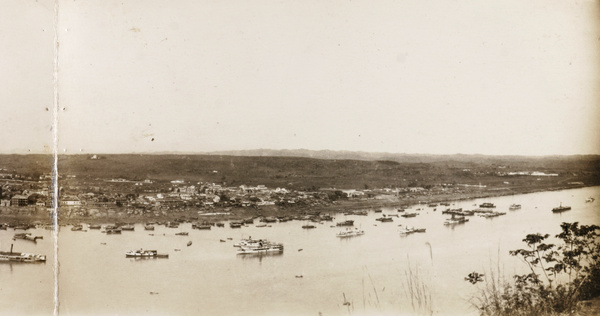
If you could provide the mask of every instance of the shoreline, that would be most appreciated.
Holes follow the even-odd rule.
[[[215,222],[272,216],[277,217],[291,217],[306,215],[310,212],[317,212],[331,214],[335,214],[347,211],[370,209],[382,207],[406,207],[416,205],[434,203],[453,202],[513,195],[522,195],[536,193],[578,189],[595,186],[576,185],[578,186],[568,186],[514,190],[502,190],[482,192],[478,192],[423,195],[418,197],[404,198],[396,196],[380,195],[376,198],[364,199],[346,199],[313,206],[305,206],[291,205],[285,206],[231,207],[221,207],[208,210],[209,213],[230,213],[221,215],[199,215],[199,212],[206,209],[194,208],[185,208],[166,215],[154,216],[105,215],[90,217],[81,217],[59,218],[59,226],[71,225],[84,223],[91,224],[112,224],[116,223],[143,224],[149,222],[167,222],[171,221],[190,222]],[[9,207],[0,208],[0,223],[35,225],[52,225],[52,218],[49,213],[28,215],[24,214],[4,214]],[[103,210],[107,213],[115,207]]]

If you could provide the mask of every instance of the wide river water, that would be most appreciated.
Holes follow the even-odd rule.
[[[475,209],[479,203],[490,202],[507,215],[488,219],[472,215],[469,222],[451,227],[442,224],[450,216],[440,213],[446,206],[438,206],[437,211],[425,205],[411,206],[410,210],[421,214],[413,218],[393,217],[394,222],[382,223],[374,220],[382,215],[371,210],[367,216],[336,214],[333,222],[324,222],[313,229],[303,229],[304,222],[273,223],[271,227],[213,228],[209,230],[192,230],[190,224],[182,224],[178,229],[156,226],[155,232],[145,231],[142,225],[136,225],[135,231],[125,231],[120,235],[107,235],[95,229],[79,233],[62,226],[59,233],[59,315],[330,315],[415,314],[430,311],[438,315],[477,313],[469,302],[485,283],[473,285],[463,279],[472,271],[485,272],[500,267],[507,278],[516,273],[526,272],[524,265],[517,259],[508,255],[509,250],[526,247],[522,241],[526,234],[538,232],[554,235],[560,232],[560,223],[577,221],[583,224],[600,224],[600,187],[586,188],[453,202],[452,208]],[[49,256],[46,264],[0,264],[0,315],[51,315],[54,310],[54,295],[53,244],[50,230],[36,229],[28,231],[45,238],[35,243],[23,240],[12,241],[13,229],[0,230],[0,250],[7,251],[13,243],[15,251],[40,253]],[[261,256],[237,255],[233,243],[250,236],[285,244],[284,254]],[[351,219],[366,233],[362,236],[342,239],[335,236],[342,228],[330,226],[345,219]],[[126,251],[140,248],[153,249],[169,254],[169,258],[137,260],[124,257]],[[400,235],[398,224],[426,228],[426,233]],[[573,210],[558,214],[550,211],[560,204],[571,206]],[[509,212],[508,207],[514,203],[522,204],[522,209]],[[383,208],[383,214],[402,214],[391,208]],[[179,231],[188,231],[190,236],[176,236]],[[595,202],[585,203],[588,197],[596,198]]]

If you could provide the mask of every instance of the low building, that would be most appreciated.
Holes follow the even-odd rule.
[[[78,207],[82,205],[82,203],[80,199],[78,197],[74,196],[67,196],[60,200],[60,205],[63,206]]]
[[[14,195],[11,199],[11,206],[27,206],[28,204],[28,197],[24,195]]]

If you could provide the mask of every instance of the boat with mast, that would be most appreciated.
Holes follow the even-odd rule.
[[[13,246],[11,243],[11,248],[9,252],[0,251],[0,262],[19,263],[39,263],[46,262],[46,257],[45,255],[29,253],[13,252]]]

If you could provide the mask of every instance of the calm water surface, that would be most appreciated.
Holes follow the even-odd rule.
[[[190,224],[182,224],[178,230],[157,226],[154,232],[145,231],[138,224],[134,232],[124,231],[122,235],[107,235],[95,230],[74,233],[67,227],[61,228],[59,243],[59,298],[61,315],[174,315],[319,315],[412,314],[420,311],[416,295],[409,294],[417,287],[424,288],[430,301],[427,307],[440,315],[475,313],[468,300],[477,292],[477,287],[465,281],[464,277],[474,270],[482,272],[500,266],[508,276],[525,271],[522,264],[507,251],[523,247],[522,239],[529,233],[537,232],[555,234],[560,231],[559,223],[577,221],[583,224],[600,224],[600,187],[578,189],[455,202],[452,208],[475,209],[474,203],[491,202],[508,215],[489,219],[473,216],[468,223],[450,227],[442,225],[449,216],[441,214],[443,207],[412,206],[411,211],[420,212],[416,218],[395,218],[393,223],[381,223],[375,220],[382,214],[371,212],[366,216],[351,216],[337,215],[334,222],[325,222],[310,230],[302,229],[303,222],[272,223],[272,227],[214,228],[206,231],[192,230]],[[14,231],[0,231],[1,248],[7,250],[13,242],[16,250],[49,254],[49,263],[37,265],[0,264],[0,313],[5,314],[51,314],[53,310],[52,242],[48,230],[32,230],[33,235],[43,235],[44,239],[35,244],[23,240],[11,241]],[[249,236],[284,243],[285,251],[282,255],[257,256],[237,256],[232,243]],[[345,239],[335,237],[340,228],[330,226],[343,219],[351,219],[366,232],[363,236]],[[170,254],[168,259],[125,259],[125,251],[139,248],[153,249]],[[426,233],[403,236],[398,233],[398,224],[428,229]],[[573,206],[571,211],[555,214],[549,210],[560,204]],[[522,203],[522,209],[510,212],[508,208],[511,203]],[[383,214],[398,214],[395,209],[383,208]],[[188,231],[190,236],[176,236],[179,231]],[[589,196],[597,199],[592,203],[584,202]]]

